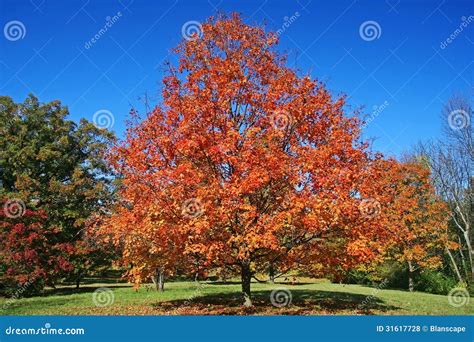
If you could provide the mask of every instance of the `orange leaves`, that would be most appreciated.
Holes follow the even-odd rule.
[[[455,242],[451,241],[448,241],[447,244],[447,248],[451,250],[455,250],[459,248],[459,244]]]
[[[143,238],[139,243],[125,239],[124,262],[134,263],[135,269],[130,275],[139,279],[150,273],[152,268],[164,264],[189,270],[198,267],[235,267],[243,262],[257,266],[276,258],[287,266],[296,263],[312,264],[320,261],[350,265],[353,257],[364,261],[373,259],[386,241],[392,241],[388,229],[396,229],[399,236],[403,236],[403,221],[421,228],[416,211],[403,212],[417,205],[417,191],[430,192],[424,184],[426,176],[416,168],[408,165],[402,168],[394,161],[377,160],[372,163],[365,144],[359,144],[360,121],[344,113],[344,97],[334,99],[322,83],[299,75],[283,64],[284,59],[274,48],[273,36],[260,28],[247,25],[236,15],[211,18],[204,24],[202,38],[182,42],[176,50],[179,60],[177,67],[169,66],[168,74],[163,81],[163,102],[141,122],[129,128],[126,140],[114,149],[111,159],[123,176],[122,198],[133,205],[126,207],[118,206],[109,219],[109,227],[117,236],[134,234]],[[369,225],[360,213],[359,205],[364,198],[375,198],[381,203]],[[199,215],[188,215],[187,206],[192,199],[199,199],[203,207]],[[407,181],[421,186],[404,186]]]
[[[381,208],[376,220],[383,224],[379,227],[384,230],[382,244],[386,253],[393,255],[400,261],[409,261],[422,266],[430,264],[439,265],[437,257],[445,247],[447,242],[446,228],[447,222],[447,214],[446,207],[435,194],[430,178],[429,170],[421,164],[412,161],[404,163],[399,163],[393,160],[380,160],[373,161],[368,177],[361,188],[363,196],[379,196]]]

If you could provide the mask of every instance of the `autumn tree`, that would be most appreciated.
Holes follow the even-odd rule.
[[[420,268],[437,269],[442,265],[444,249],[453,245],[448,240],[447,228],[448,214],[447,206],[436,194],[432,181],[429,167],[421,161],[412,158],[404,162],[380,159],[373,162],[371,166],[372,176],[367,178],[365,185],[361,187],[361,192],[364,196],[373,198],[379,206],[378,210],[370,215],[368,222],[376,226],[380,225],[384,226],[384,232],[379,241],[384,260],[391,259],[407,265],[409,282],[408,287],[410,291],[414,291],[414,272]]]
[[[188,260],[196,260],[204,268],[224,267],[240,274],[245,305],[251,305],[251,277],[259,266],[275,258],[285,258],[285,264],[292,260],[284,257],[289,251],[310,243],[311,248],[318,250],[321,240],[328,248],[330,239],[335,249],[333,260],[344,259],[355,233],[358,238],[365,233],[363,229],[354,232],[350,224],[359,213],[355,187],[368,158],[364,145],[359,142],[359,119],[345,115],[345,97],[333,98],[323,84],[286,67],[285,58],[276,52],[277,37],[261,28],[245,25],[238,15],[214,17],[202,24],[202,35],[195,35],[182,42],[175,50],[179,60],[176,66],[168,64],[168,72],[163,81],[163,101],[142,121],[130,127],[125,140],[116,147],[111,158],[124,183],[119,195],[126,204],[111,216],[110,220],[137,222],[154,221],[140,227],[147,230],[146,235],[166,236],[166,245],[174,251],[164,255],[180,255]],[[134,264],[136,271],[150,274],[149,257]],[[149,238],[152,243],[163,249],[163,241]],[[119,229],[130,229],[134,225],[121,224]]]
[[[68,259],[74,248],[73,243],[62,242],[60,228],[45,225],[47,218],[45,211],[33,211],[26,208],[21,217],[0,211],[0,260],[1,278],[0,291],[8,295],[21,296],[39,291],[46,285],[52,285],[58,274],[70,271],[75,267]],[[21,294],[16,292],[21,290]]]
[[[107,149],[113,139],[112,133],[97,127],[83,118],[78,124],[67,119],[68,111],[58,100],[47,103],[41,103],[31,94],[23,103],[16,103],[8,96],[0,96],[0,195],[3,212],[7,214],[11,208],[24,210],[43,211],[45,215],[41,224],[47,230],[56,232],[55,240],[59,243],[71,243],[74,248],[69,250],[68,262],[75,266],[71,272],[77,280],[100,264],[108,263],[110,256],[107,252],[99,251],[94,244],[85,243],[83,238],[87,220],[91,214],[99,212],[113,197],[112,175],[104,157]],[[65,276],[64,272],[57,272],[56,277]],[[20,221],[22,217],[21,211],[17,217]]]

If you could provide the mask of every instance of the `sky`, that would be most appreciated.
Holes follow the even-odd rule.
[[[288,56],[288,65],[324,82],[335,95],[345,94],[348,98],[348,114],[360,108],[368,118],[363,137],[373,140],[373,149],[391,156],[400,156],[418,142],[438,138],[442,130],[441,111],[444,103],[454,94],[473,94],[474,56],[474,0],[338,0],[327,1],[305,0],[288,1],[254,0],[101,0],[0,0],[0,87],[0,95],[7,95],[21,103],[29,93],[35,94],[42,103],[58,99],[69,108],[70,118],[76,121],[83,117],[93,120],[105,115],[107,126],[122,138],[130,107],[134,107],[143,112],[145,93],[152,104],[159,102],[165,60],[176,60],[171,50],[181,41],[188,30],[199,29],[199,24],[217,13],[240,12],[246,24],[263,25],[269,30],[277,31],[280,39],[279,50]]]

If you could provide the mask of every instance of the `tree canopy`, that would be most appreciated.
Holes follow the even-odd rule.
[[[1,237],[6,244],[12,234],[11,225],[17,224],[20,231],[16,244],[3,245],[0,254],[0,266],[8,274],[9,257],[20,248],[28,248],[32,241],[27,236],[36,232],[39,224],[43,227],[43,231],[38,233],[47,240],[41,243],[50,243],[52,248],[54,244],[67,244],[69,247],[64,257],[69,266],[60,269],[74,272],[79,276],[84,271],[105,261],[105,255],[83,239],[87,221],[92,214],[97,214],[113,197],[113,177],[104,156],[114,138],[112,133],[96,127],[85,119],[81,120],[79,124],[67,119],[68,111],[59,101],[41,104],[35,96],[31,95],[22,103],[15,103],[9,96],[0,96],[0,198],[3,209]],[[27,217],[34,218],[41,218],[41,223],[30,224],[26,222]],[[50,284],[65,272],[56,272],[54,277],[47,277]],[[48,232],[54,233],[55,239],[48,239]]]
[[[384,193],[371,193],[375,198],[363,198],[365,187],[372,177],[378,177],[372,162],[381,156],[371,155],[360,138],[361,120],[345,111],[345,98],[332,96],[324,84],[287,67],[285,59],[276,49],[277,37],[263,29],[245,24],[238,15],[212,17],[202,25],[203,34],[184,41],[174,50],[178,57],[177,65],[168,64],[168,72],[163,81],[163,101],[140,122],[129,127],[126,137],[112,152],[111,161],[123,180],[119,194],[123,201],[102,226],[120,242],[129,240],[125,254],[138,253],[128,274],[138,283],[153,273],[157,266],[173,267],[178,262],[186,268],[217,268],[241,274],[244,303],[251,306],[250,281],[255,272],[270,263],[277,262],[285,265],[325,263],[328,272],[336,272],[358,262],[364,262],[377,257],[377,239],[389,236],[383,224],[372,224],[378,217],[365,214],[367,203],[375,203],[385,209]],[[130,235],[145,237],[146,242],[137,249]]]

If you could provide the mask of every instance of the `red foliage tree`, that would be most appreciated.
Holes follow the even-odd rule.
[[[68,260],[70,255],[74,254],[74,248],[72,244],[60,242],[60,228],[49,228],[42,223],[48,218],[44,211],[34,211],[26,209],[22,216],[13,218],[6,215],[4,210],[0,211],[0,265],[2,265],[2,282],[4,287],[3,291],[10,295],[15,295],[16,291],[20,291],[19,296],[34,292],[43,288],[44,284],[52,285],[52,280],[56,278],[58,273],[71,271],[74,267]]]

